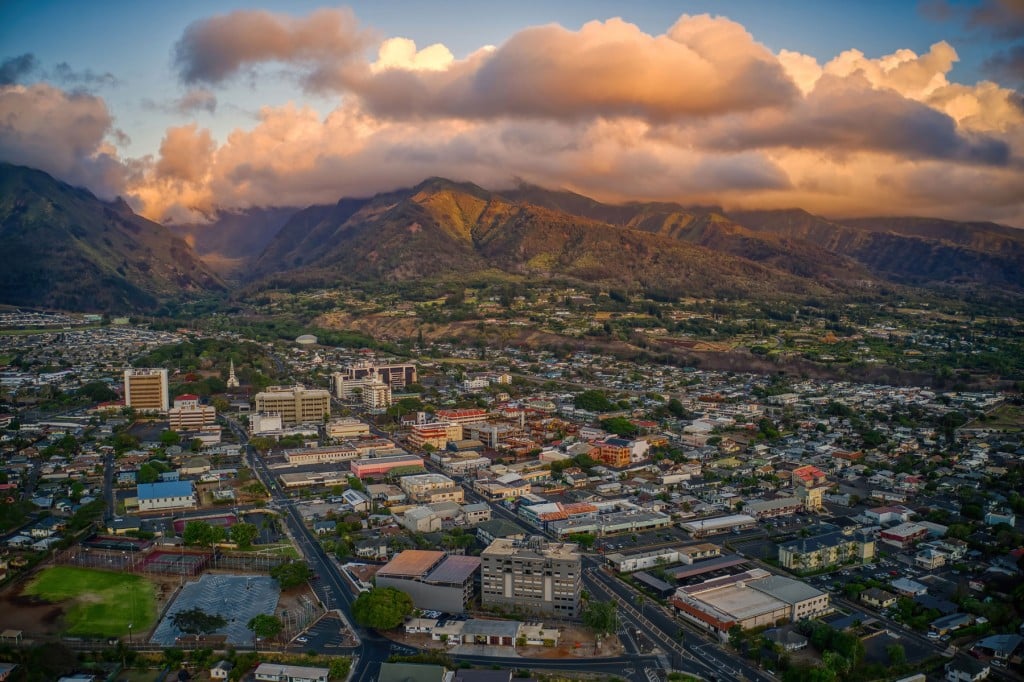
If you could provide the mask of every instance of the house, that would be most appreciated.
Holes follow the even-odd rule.
[[[990,671],[990,667],[986,664],[972,658],[966,657],[960,657],[949,662],[945,666],[946,673],[945,678],[948,682],[975,682],[988,678]]]
[[[254,679],[258,682],[328,682],[329,669],[309,666],[299,666],[274,663],[261,663],[254,671]]]
[[[315,521],[313,525],[313,531],[319,536],[334,533],[337,525],[335,520],[324,520],[320,521]]]
[[[906,596],[915,596],[927,594],[927,586],[912,580],[904,578],[899,578],[891,582],[891,587],[900,594]]]
[[[212,680],[227,680],[234,667],[233,663],[226,660],[220,660],[210,669],[209,673]]]
[[[962,613],[955,613],[948,615],[939,617],[929,624],[930,631],[935,632],[942,635],[973,624],[975,619],[973,615]]]
[[[860,600],[864,603],[875,608],[887,608],[896,603],[897,599],[896,595],[884,590],[876,588],[869,588],[860,593]]]

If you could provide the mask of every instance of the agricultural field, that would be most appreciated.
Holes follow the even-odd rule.
[[[146,633],[155,622],[157,612],[155,586],[143,576],[65,566],[56,566],[44,570],[27,585],[22,595],[39,599],[51,603],[64,603],[63,632],[72,636],[117,637],[127,635],[132,624],[131,632]]]

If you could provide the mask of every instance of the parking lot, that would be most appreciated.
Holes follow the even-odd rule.
[[[303,631],[289,643],[289,647],[304,650],[313,650],[323,653],[330,653],[334,650],[354,645],[351,637],[347,635],[347,630],[343,621],[334,612],[330,612]]]

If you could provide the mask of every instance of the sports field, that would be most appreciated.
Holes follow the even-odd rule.
[[[23,594],[35,596],[50,602],[69,602],[65,614],[65,634],[78,636],[117,637],[127,635],[129,631],[128,625],[132,624],[131,632],[142,635],[147,632],[156,620],[155,587],[143,576],[65,566],[55,566],[42,571],[25,589]]]

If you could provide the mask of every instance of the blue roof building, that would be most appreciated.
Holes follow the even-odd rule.
[[[174,481],[143,484],[137,485],[137,497],[140,512],[156,510],[182,508],[193,508],[197,506],[192,481]]]

